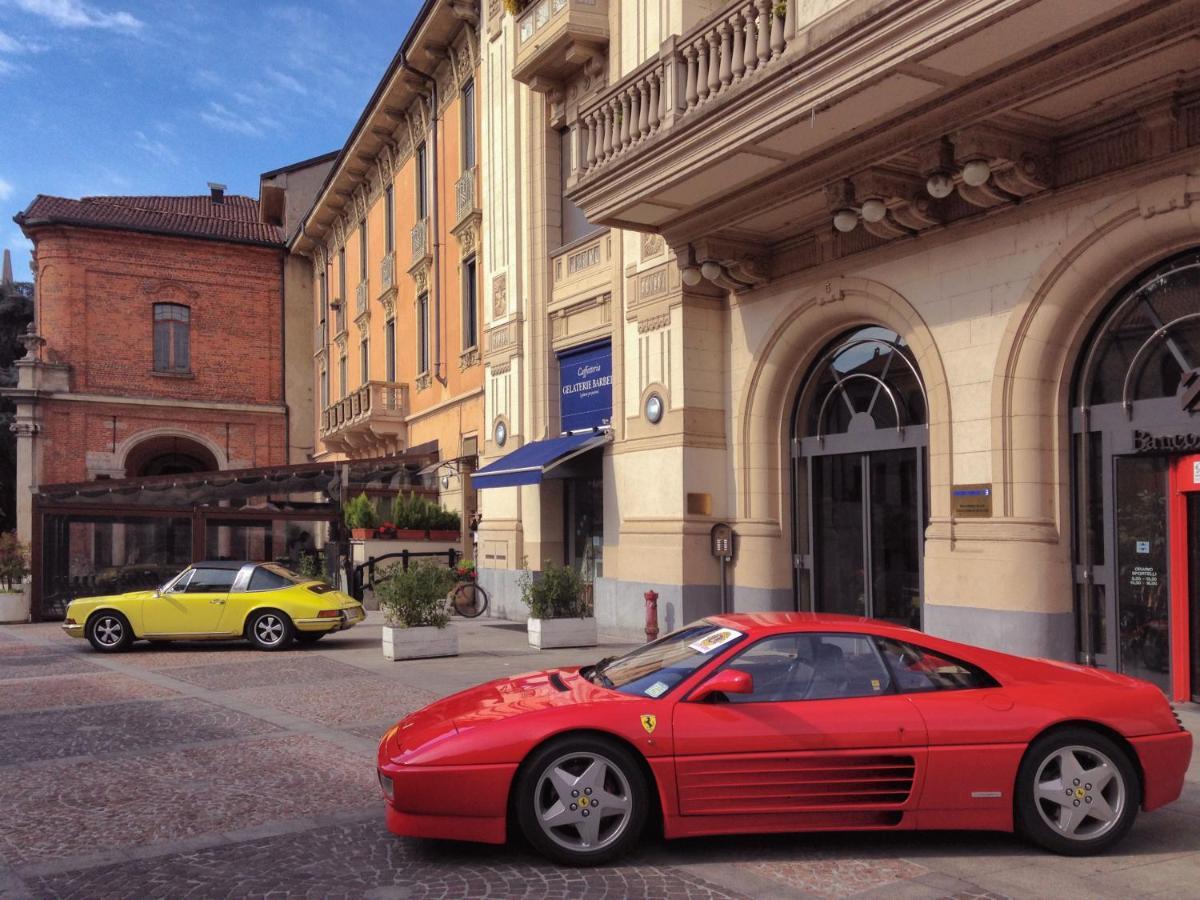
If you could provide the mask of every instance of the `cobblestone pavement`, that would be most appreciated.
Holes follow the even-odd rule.
[[[103,657],[49,625],[0,627],[0,897],[369,897],[373,898],[544,897],[952,898],[991,900],[1008,897],[1106,898],[1194,896],[1200,877],[1200,766],[1194,763],[1184,797],[1169,809],[1141,818],[1118,853],[1084,860],[1048,856],[1005,834],[834,834],[740,837],[670,842],[649,838],[635,855],[617,865],[586,870],[558,869],[519,845],[499,847],[401,839],[386,832],[374,772],[376,740],[392,722],[438,697],[487,679],[620,652],[619,644],[588,651],[529,651],[519,630],[502,623],[456,621],[462,652],[458,658],[393,664],[382,659],[375,619],[351,631],[295,651],[263,654],[243,644],[137,644],[130,653]],[[1183,712],[1188,726],[1200,731],[1200,715]]]

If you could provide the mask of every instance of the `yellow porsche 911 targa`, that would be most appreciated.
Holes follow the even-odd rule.
[[[126,649],[136,640],[230,640],[244,637],[262,650],[279,650],[296,642],[312,643],[329,633],[348,629],[366,617],[360,602],[320,581],[308,579],[276,564],[235,561],[196,562],[156,590],[74,600],[67,606],[63,628],[71,637],[86,637],[97,651],[112,652]]]

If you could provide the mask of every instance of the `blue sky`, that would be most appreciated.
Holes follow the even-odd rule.
[[[319,2],[256,0],[0,0],[0,246],[13,249],[16,277],[27,278],[29,245],[11,219],[39,193],[73,197],[104,194],[201,194],[211,180],[227,184],[231,192],[256,196],[258,173],[341,147],[419,8],[419,0],[326,0]]]

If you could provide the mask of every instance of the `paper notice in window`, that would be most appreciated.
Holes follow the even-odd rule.
[[[727,628],[722,628],[707,635],[703,638],[688,645],[693,650],[699,653],[707,654],[741,637],[743,633]]]

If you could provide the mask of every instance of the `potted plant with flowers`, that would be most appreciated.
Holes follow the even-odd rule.
[[[434,541],[457,542],[461,540],[461,528],[460,517],[458,513],[442,508],[434,503],[430,503],[431,508],[429,514],[429,538]]]
[[[530,612],[527,624],[529,644],[537,649],[594,646],[598,643],[596,622],[580,573],[573,566],[560,566],[547,561],[540,573],[524,572],[520,578],[522,597]]]
[[[446,597],[454,584],[454,575],[451,570],[431,560],[423,559],[414,562],[406,569],[399,565],[394,567],[383,580],[376,585],[375,594],[385,618],[382,639],[383,655],[390,660],[453,656],[458,654],[457,633],[448,627],[449,613]]]
[[[28,560],[28,550],[13,531],[0,534],[0,623],[24,622],[28,620],[29,614],[24,592],[24,580],[29,573]]]

